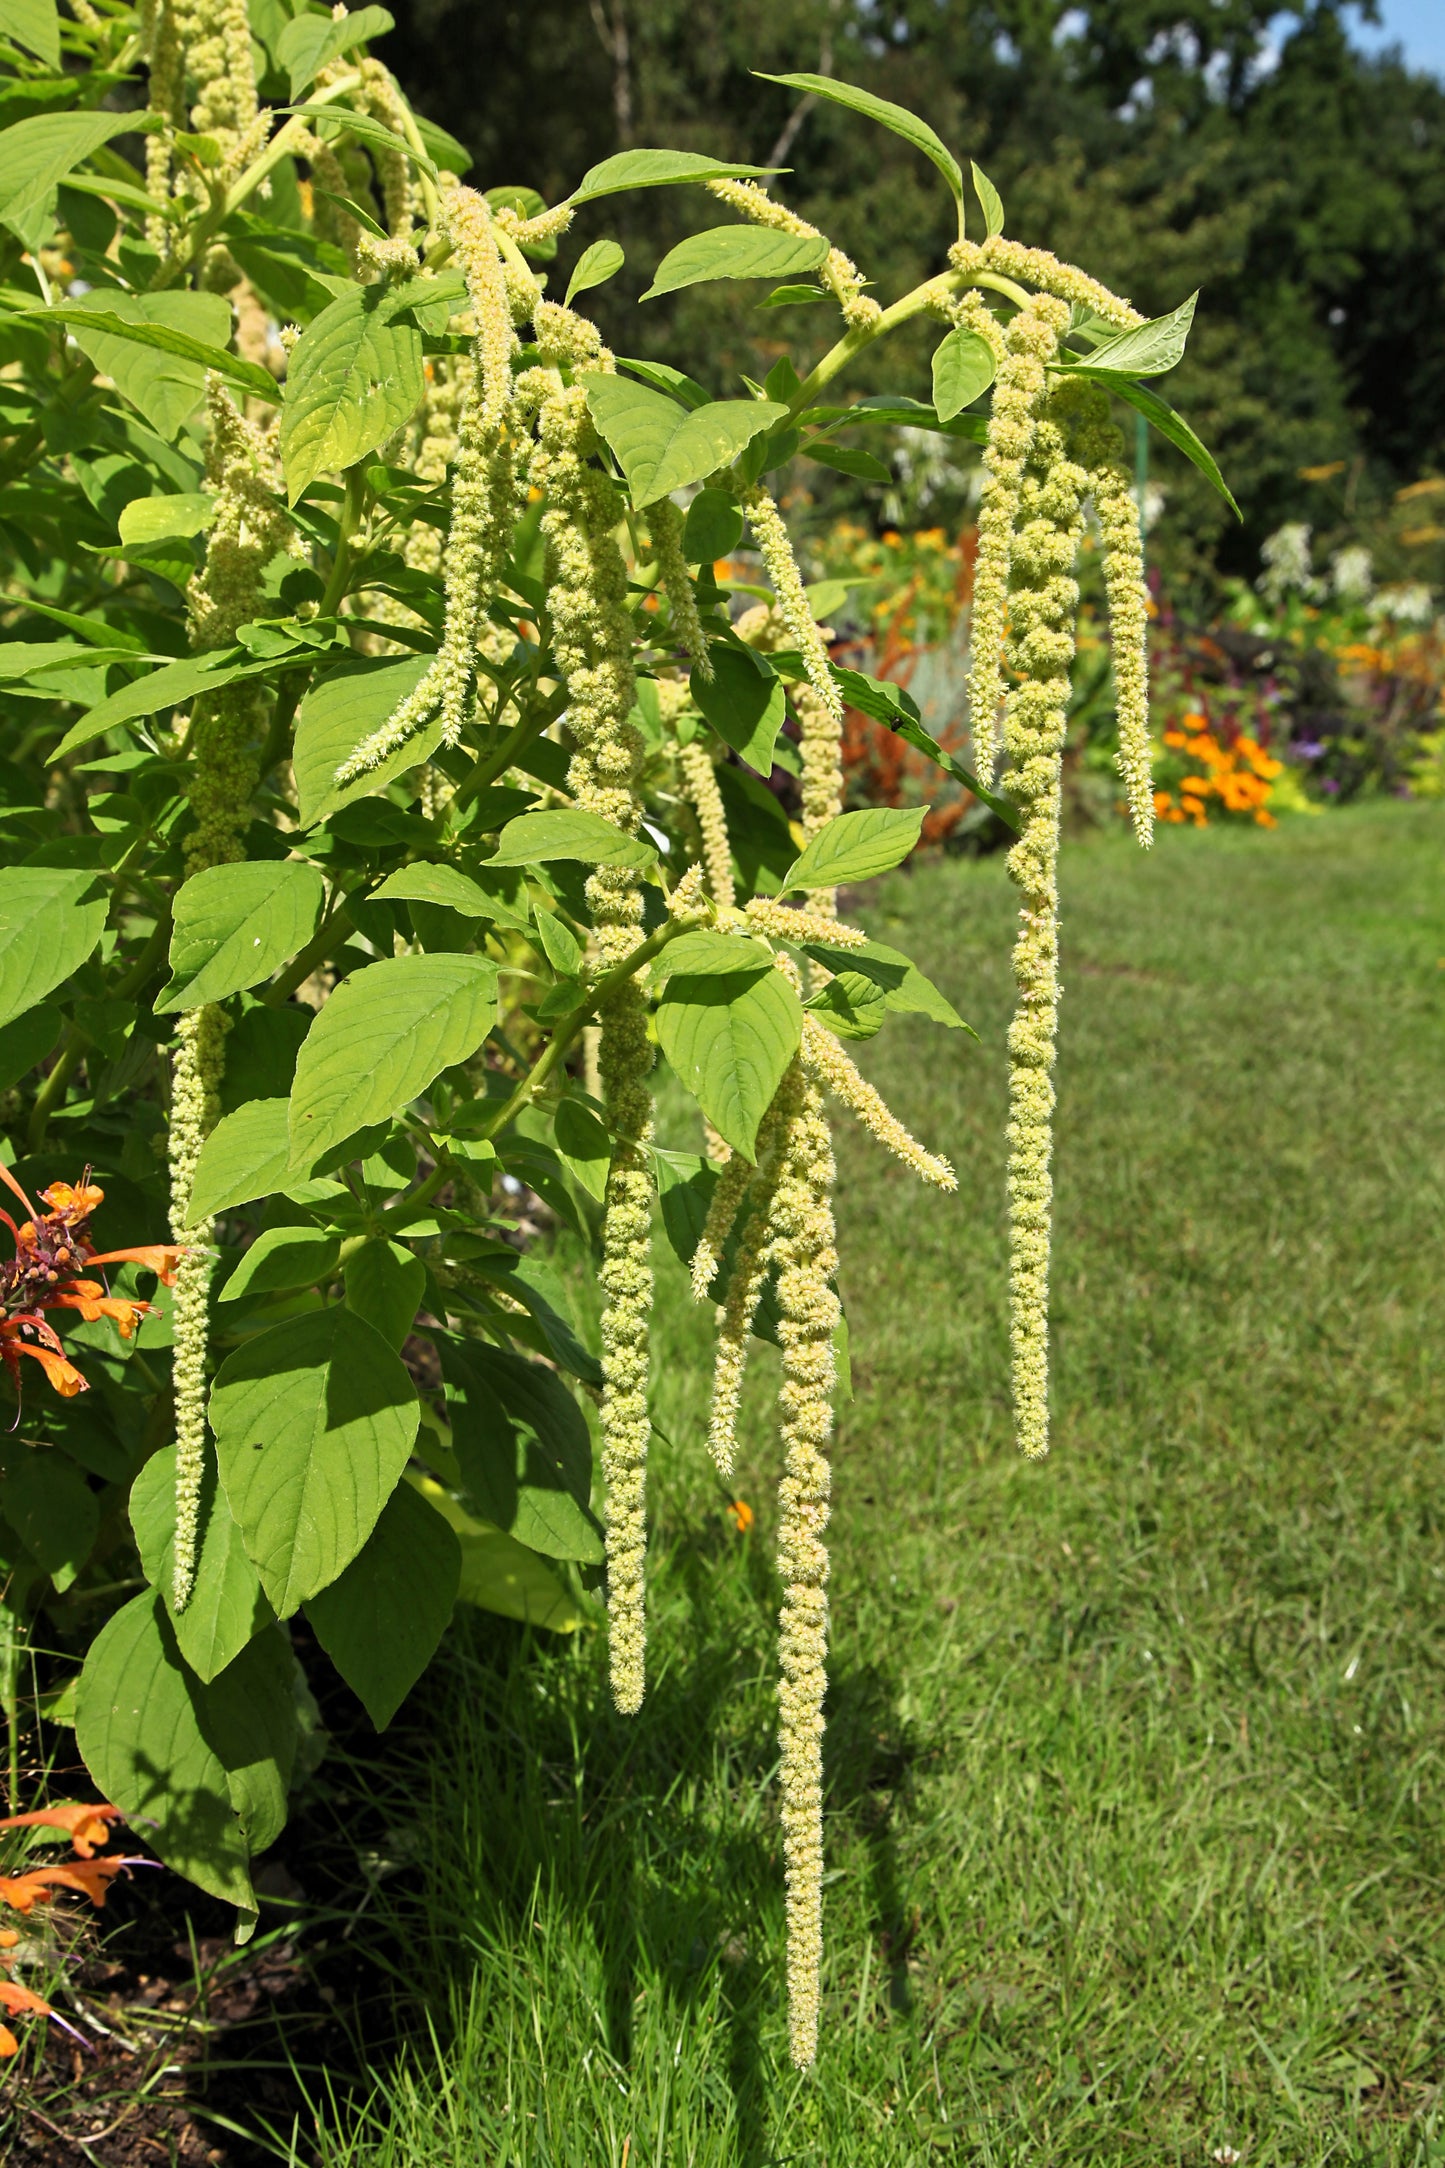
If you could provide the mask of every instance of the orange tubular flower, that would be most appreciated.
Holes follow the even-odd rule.
[[[101,1857],[78,1863],[61,1863],[33,1869],[14,1877],[0,1876],[0,1901],[26,1915],[37,1902],[50,1902],[56,1889],[71,1889],[85,1896],[98,1908],[103,1908],[110,1881],[135,1863],[122,1857]]]
[[[34,1827],[54,1829],[70,1835],[75,1853],[83,1860],[90,1860],[97,1848],[109,1841],[109,1823],[123,1819],[122,1810],[112,1805],[95,1803],[62,1803],[57,1805],[0,1820],[0,1831]]]
[[[0,1357],[20,1394],[22,1353],[38,1359],[52,1387],[66,1398],[88,1389],[82,1373],[68,1360],[61,1342],[42,1314],[51,1309],[77,1310],[86,1321],[108,1316],[128,1340],[152,1306],[140,1300],[110,1296],[102,1280],[80,1276],[86,1266],[132,1263],[155,1273],[164,1284],[172,1285],[182,1251],[176,1244],[144,1245],[97,1252],[91,1238],[90,1217],[104,1201],[104,1191],[89,1182],[89,1169],[78,1186],[58,1181],[40,1193],[45,1212],[32,1203],[8,1170],[0,1165],[0,1178],[29,1214],[21,1225],[0,1209],[0,1223],[8,1226],[15,1240],[15,1258],[0,1264]]]

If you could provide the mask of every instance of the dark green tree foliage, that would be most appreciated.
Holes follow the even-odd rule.
[[[545,0],[528,8],[452,0],[397,0],[402,81],[495,172],[508,172],[552,200],[560,176],[627,143],[662,142],[789,165],[785,199],[906,289],[948,238],[925,171],[905,145],[878,132],[866,146],[838,109],[813,102],[795,127],[797,94],[756,83],[747,70],[830,70],[922,113],[998,180],[1019,236],[1089,262],[1151,315],[1203,288],[1208,313],[1167,396],[1190,411],[1242,486],[1243,530],[1180,458],[1159,456],[1169,507],[1156,545],[1181,572],[1217,555],[1227,570],[1253,566],[1260,538],[1282,519],[1319,511],[1299,468],[1339,459],[1364,462],[1381,490],[1436,468],[1445,454],[1445,352],[1437,332],[1445,257],[1445,87],[1392,57],[1371,60],[1350,45],[1337,0],[1301,0],[1284,23],[1271,0],[1094,0],[1000,0],[989,6],[910,0],[882,16],[862,0],[749,0],[707,11],[668,0]],[[762,371],[810,331],[799,309],[760,309],[748,291],[695,290],[651,302],[642,313],[647,352],[666,353],[712,383],[724,366]],[[645,286],[657,256],[706,214],[682,195],[633,199],[613,221],[630,259],[597,308],[612,329]],[[494,99],[446,60],[463,21],[508,96]],[[890,384],[909,381],[919,361],[906,335],[889,350]],[[564,266],[590,236],[565,243]]]

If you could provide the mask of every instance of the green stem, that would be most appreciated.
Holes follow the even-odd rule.
[[[347,590],[347,581],[352,565],[352,540],[364,514],[369,491],[365,476],[358,465],[345,470],[345,498],[339,525],[338,542],[326,588],[318,606],[318,615],[323,618],[335,614]]]
[[[448,824],[453,824],[454,816],[510,766],[547,724],[545,707],[539,713],[529,708],[525,710],[492,753],[477,762],[468,776],[456,788],[446,806]]]
[[[260,756],[259,779],[262,785],[288,749],[294,717],[307,683],[309,671],[297,670],[283,676],[279,684],[273,718]]]
[[[982,270],[967,275],[951,270],[922,283],[883,312],[875,323],[850,330],[825,354],[800,387],[789,408],[786,420],[795,420],[863,349],[901,324],[971,286],[986,287],[1024,307],[1030,298],[1025,290],[1009,279]]]

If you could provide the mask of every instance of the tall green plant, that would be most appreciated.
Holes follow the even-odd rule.
[[[1081,273],[1003,238],[999,197],[975,168],[985,237],[970,238],[960,166],[923,122],[830,79],[787,79],[896,132],[932,160],[956,202],[959,239],[937,275],[885,307],[828,238],[778,205],[754,169],[652,148],[605,160],[560,204],[463,183],[459,146],[415,116],[369,45],[390,18],[270,0],[77,5],[0,4],[0,401],[4,593],[0,1043],[17,1204],[0,1342],[12,1379],[35,1373],[3,1455],[5,1604],[46,1643],[84,1651],[72,1712],[91,1772],[173,1866],[254,1919],[250,1861],[283,1827],[306,1709],[286,1628],[298,1612],[379,1727],[390,1721],[462,1600],[568,1631],[605,1578],[617,1706],[634,1711],[645,1691],[645,1480],[653,1211],[720,1319],[711,1443],[726,1468],[750,1336],[781,1345],[781,1729],[793,2055],[816,2052],[830,1429],[840,1327],[828,1102],[841,1103],[924,1181],[950,1191],[953,1169],[907,1134],[846,1053],[900,1012],[962,1022],[912,963],[839,917],[838,891],[901,865],[918,839],[918,812],[839,812],[842,704],[860,703],[948,766],[902,693],[833,664],[775,498],[790,460],[857,461],[840,432],[906,422],[982,440],[989,460],[975,681],[978,786],[1020,831],[1011,862],[1024,894],[1009,1152],[1021,1442],[1043,1450],[1058,783],[1082,506],[1092,492],[1107,523],[1129,727],[1126,778],[1148,837],[1137,545],[1106,394],[1140,405],[1211,474],[1187,426],[1138,382],[1178,358],[1188,316],[1151,326]],[[802,376],[789,364],[717,401],[679,372],[613,355],[574,301],[622,261],[599,233],[559,302],[544,291],[559,233],[627,189],[701,185],[739,215],[671,251],[651,291],[718,279],[815,279],[842,314],[841,337]],[[513,1232],[524,1191],[590,1239],[602,1298],[600,1363],[578,1337],[561,1281]],[[929,314],[942,324],[932,401],[838,401],[837,382],[896,326]],[[707,1153],[661,1152],[651,1126],[658,1050],[705,1117]],[[737,619],[714,569],[748,526],[771,587]],[[801,776],[801,827],[763,785],[779,762]],[[1004,689],[1005,798],[989,793],[994,710]]]

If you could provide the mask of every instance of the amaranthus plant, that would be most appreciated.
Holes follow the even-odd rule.
[[[840,811],[844,703],[873,714],[1001,811],[1021,896],[1008,1155],[1019,1441],[1044,1450],[1059,791],[1081,526],[1092,503],[1106,547],[1124,778],[1143,842],[1151,814],[1138,531],[1110,395],[1139,407],[1211,474],[1209,455],[1142,379],[1179,359],[1192,309],[1151,324],[1081,271],[1004,237],[1001,204],[919,120],[830,78],[783,78],[908,138],[957,200],[959,240],[926,283],[890,301],[753,167],[651,148],[608,158],[552,207],[497,175],[467,181],[461,147],[416,116],[369,44],[386,12],[242,0],[31,0],[1,12],[0,305],[5,870],[0,873],[0,1057],[17,1204],[2,1350],[29,1389],[3,1454],[5,1598],[15,1621],[78,1653],[116,1581],[145,1579],[86,1648],[73,1705],[80,1749],[99,1785],[172,1866],[254,1918],[250,1861],[283,1827],[302,1719],[288,1625],[298,1615],[379,1727],[391,1721],[462,1600],[566,1630],[605,1582],[614,1698],[629,1713],[646,1692],[646,1473],[655,1218],[718,1313],[711,1452],[729,1467],[750,1340],[780,1345],[780,1733],[792,2054],[807,2065],[818,2035],[830,1436],[840,1309],[832,1124],[842,1109],[934,1190],[956,1186],[947,1158],[908,1135],[847,1051],[901,1013],[962,1022],[917,967],[840,916],[839,893],[906,860],[924,809]],[[858,462],[841,433],[903,424],[981,442],[986,465],[973,640],[972,775],[933,744],[905,693],[833,663],[777,501],[790,461]],[[800,282],[842,325],[819,358],[718,398],[677,370],[612,354],[578,303],[623,261],[602,222],[620,192],[695,187],[729,214],[657,265],[650,295],[720,278]],[[561,1277],[514,1233],[525,1190],[590,1244],[601,1295],[600,1360],[578,1336]],[[931,316],[940,328],[929,399],[855,397],[869,350],[904,323]],[[701,1152],[664,1154],[653,1142],[659,1056],[699,1105]],[[740,612],[713,570],[748,531],[768,577]],[[560,299],[546,270],[574,222],[590,238]],[[800,826],[764,785],[779,764],[798,774]]]

